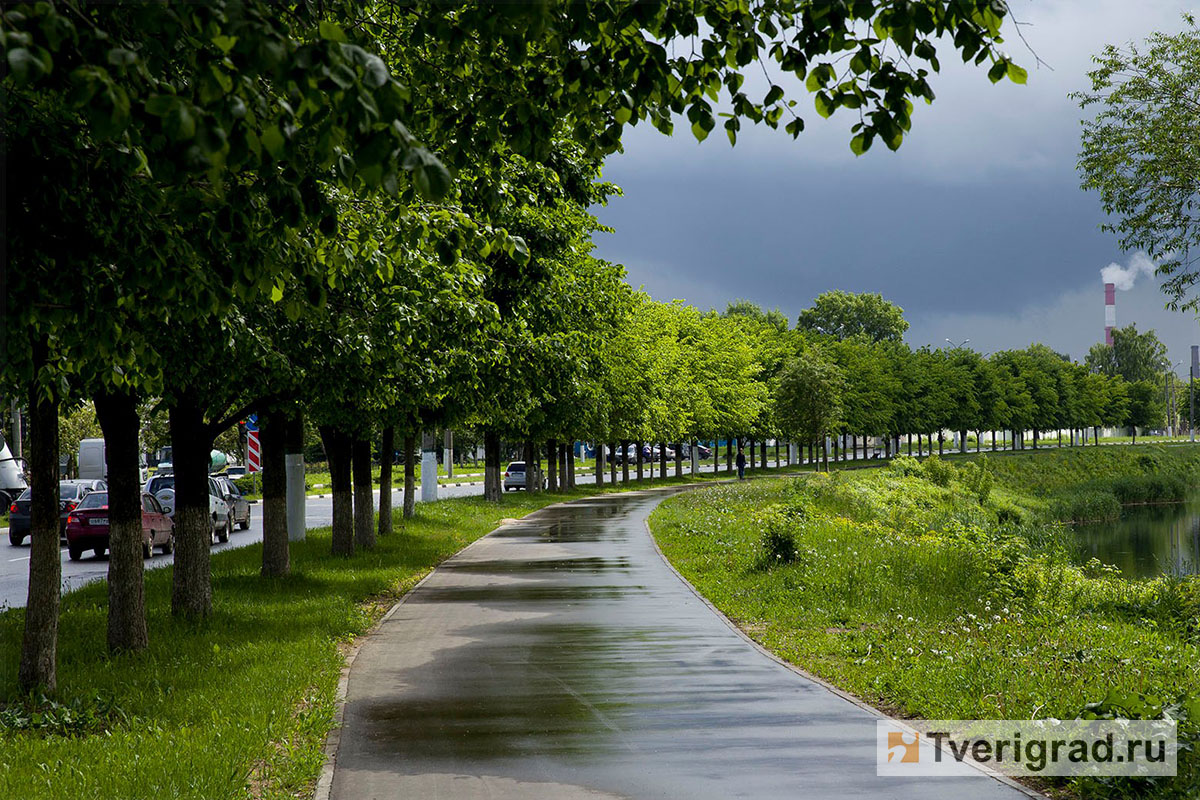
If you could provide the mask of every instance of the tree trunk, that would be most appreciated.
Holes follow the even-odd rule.
[[[381,446],[381,471],[379,513],[377,531],[379,537],[384,537],[392,533],[392,469],[394,458],[395,428],[389,425],[383,428]]]
[[[605,482],[604,478],[605,466],[605,445],[601,442],[596,442],[594,446],[595,484],[598,487],[602,487]]]
[[[500,502],[503,492],[499,449],[500,445],[498,434],[491,430],[486,430],[484,434],[485,466],[484,496],[486,501],[495,502]],[[411,516],[408,509],[409,484],[408,475],[408,460],[406,457],[404,517]],[[411,448],[411,438],[405,437],[405,448]]]
[[[404,438],[404,482],[403,511],[402,515],[405,520],[413,517],[415,512],[415,439],[413,433],[407,433]],[[499,470],[499,452],[498,445],[485,452],[485,462],[494,452],[496,469]],[[493,438],[496,434],[490,434]],[[495,499],[499,499],[498,493]]]
[[[636,450],[636,479],[639,483],[643,481],[644,477],[644,461],[643,442],[639,440],[634,443]]]
[[[324,425],[319,428],[330,470],[332,497],[332,532],[331,551],[332,555],[350,557],[354,552],[354,524],[352,478],[352,453],[353,445],[351,436],[334,426]]]
[[[286,420],[285,465],[286,473],[287,533],[290,541],[302,541],[306,539],[306,503],[307,497],[306,490],[304,456],[304,425],[302,413],[298,410],[293,410]]]
[[[169,410],[175,483],[175,510],[174,514],[176,538],[173,573],[172,615],[193,619],[208,617],[212,609],[211,562],[210,548],[213,540],[213,522],[209,501],[208,478],[213,438],[204,423],[202,409],[191,398],[178,400]]]
[[[629,445],[629,440],[621,440],[620,444],[621,450],[622,476],[622,480],[623,484],[628,484],[629,480],[629,461],[628,457]]]
[[[354,507],[354,531],[355,545],[357,549],[372,550],[376,545],[375,526],[374,491],[371,464],[371,438],[354,437],[352,444],[352,460]]]
[[[829,459],[828,448],[829,441],[828,437],[822,435],[820,442],[821,458],[825,472],[829,472]]]
[[[54,392],[48,397],[33,386],[29,396],[29,407],[32,417],[31,439],[29,443],[29,460],[31,499],[30,557],[28,587],[18,678],[20,689],[27,694],[36,690],[52,695],[57,689],[57,646],[61,583],[61,555],[59,543],[59,502],[58,479],[59,439],[58,397]],[[34,345],[35,369],[40,370],[47,362],[46,346],[41,340]]]
[[[728,437],[727,442],[725,455],[726,469],[727,474],[733,472],[733,458],[735,446],[735,437]]]
[[[260,415],[260,439],[262,458],[262,503],[263,537],[261,575],[265,577],[279,577],[287,575],[290,570],[290,560],[287,521],[287,499],[286,446],[288,421],[284,415],[272,412]]]
[[[608,458],[609,462],[608,468],[610,469],[611,484],[615,486],[617,482],[617,467],[615,458],[617,450],[617,442],[610,443]]]
[[[558,472],[557,465],[558,447],[555,439],[551,438],[546,441],[546,451],[548,482],[548,490],[552,492],[558,491]],[[529,468],[527,465],[527,475]]]
[[[526,440],[524,447],[526,466],[526,492],[540,493],[542,489],[541,457],[533,440]]]
[[[572,490],[576,487],[575,460],[575,449],[572,442],[570,446],[566,448],[566,459],[567,467],[566,476],[567,488]]]

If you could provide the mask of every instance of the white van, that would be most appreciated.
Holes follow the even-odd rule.
[[[28,486],[24,478],[24,466],[21,460],[14,458],[9,448],[2,432],[0,432],[0,506],[6,509]]]
[[[78,466],[78,478],[83,479],[97,479],[108,480],[105,443],[103,439],[85,439],[80,442],[77,462]],[[149,477],[144,456],[140,456],[139,483],[144,484]]]

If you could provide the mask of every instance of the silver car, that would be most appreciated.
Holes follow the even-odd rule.
[[[514,461],[509,464],[504,473],[504,490],[506,491],[527,488],[527,477],[526,462],[522,461]],[[542,488],[546,489],[546,480],[544,476],[542,479]]]
[[[224,497],[224,493],[214,478],[208,477],[210,531],[210,542],[227,542],[233,530],[233,509]],[[173,519],[175,510],[175,475],[157,473],[145,483],[143,491],[154,496],[162,506],[164,513]]]

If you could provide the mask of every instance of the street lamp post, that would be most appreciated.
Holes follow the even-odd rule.
[[[951,345],[952,349],[958,349],[962,348],[972,340],[968,339],[965,339],[961,342],[956,344],[955,342],[948,338],[944,340]]]

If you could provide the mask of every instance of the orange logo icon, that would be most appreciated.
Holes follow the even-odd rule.
[[[919,763],[919,742],[916,734],[889,730],[887,744],[887,763]]]

